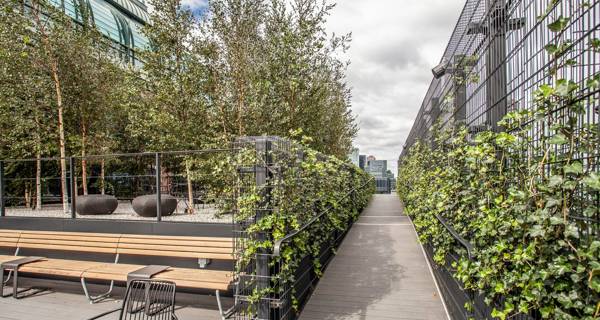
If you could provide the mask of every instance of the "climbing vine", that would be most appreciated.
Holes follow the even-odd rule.
[[[258,164],[254,167],[267,167],[270,174],[266,185],[256,185],[244,175],[240,175],[236,220],[242,226],[243,234],[239,240],[237,273],[246,274],[251,270],[251,274],[241,286],[252,289],[247,298],[249,302],[246,312],[252,314],[256,311],[256,303],[265,297],[289,298],[293,308],[297,310],[299,306],[296,295],[296,275],[303,261],[310,259],[313,273],[319,278],[322,271],[322,256],[326,251],[333,252],[336,238],[347,230],[367,204],[375,189],[374,183],[369,175],[352,164],[332,156],[327,156],[307,147],[311,138],[301,137],[302,131],[292,133],[292,137],[301,142],[280,142],[267,154],[268,162],[251,148],[239,153],[238,164]],[[251,268],[262,257],[268,256],[271,278],[268,288],[260,288],[256,284],[256,271]],[[272,255],[277,241],[307,225],[314,218],[318,218],[315,222],[282,245],[279,257]]]
[[[545,47],[552,62],[548,69],[548,81],[534,91],[533,108],[509,113],[499,124],[504,128],[503,132],[482,132],[473,137],[464,126],[443,129],[437,126],[432,129],[432,142],[417,142],[402,161],[399,171],[398,191],[416,227],[421,241],[433,248],[436,263],[451,266],[455,278],[461,282],[465,289],[485,297],[485,301],[492,309],[492,317],[506,319],[522,314],[549,319],[600,319],[600,220],[599,128],[588,117],[598,117],[593,114],[600,85],[600,74],[595,74],[579,84],[563,76],[571,73],[562,71],[569,68],[582,68],[571,58],[572,42],[563,36],[570,18],[559,16],[547,27],[557,35],[555,42]],[[440,217],[473,246],[472,256],[456,245],[456,241],[436,217]],[[598,52],[600,40],[590,38],[588,50]],[[449,262],[448,253],[459,254],[459,261]]]

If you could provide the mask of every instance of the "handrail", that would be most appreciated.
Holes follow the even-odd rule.
[[[283,243],[288,241],[292,239],[310,226],[325,214],[331,210],[331,206],[316,216],[310,219],[308,222],[298,229],[288,234],[282,238],[276,241],[274,245],[274,251],[273,256],[279,257],[281,253],[281,247]],[[342,200],[346,198],[360,188],[362,188],[370,182],[374,181],[374,177],[371,177],[370,179],[359,187],[353,189],[345,195],[338,200]]]
[[[433,214],[439,222],[443,225],[456,241],[460,243],[467,251],[467,253],[469,260],[472,260],[472,252],[474,248],[473,247],[471,243],[458,234],[455,229],[448,225],[446,221],[442,217],[437,214]]]

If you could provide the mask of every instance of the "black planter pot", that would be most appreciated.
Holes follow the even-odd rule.
[[[156,202],[157,196],[155,193],[150,195],[145,195],[136,197],[132,202],[132,206],[134,211],[139,215],[145,217],[157,217],[157,200]],[[177,198],[170,195],[161,195],[161,216],[168,216],[172,215],[175,210],[177,206]]]
[[[94,194],[92,195],[78,196],[76,202],[76,212],[81,215],[109,215],[113,213],[118,206],[118,202],[115,196],[108,195]]]

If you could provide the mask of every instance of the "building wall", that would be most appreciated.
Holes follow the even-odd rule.
[[[387,167],[387,160],[371,160],[367,162],[367,167],[366,171],[372,175],[376,177],[386,177]]]
[[[119,57],[124,61],[136,65],[140,64],[138,53],[142,50],[148,47],[148,40],[142,33],[141,29],[149,20],[147,8],[143,0],[48,0],[51,4],[63,10],[63,12],[77,22],[82,22],[82,18],[80,6],[82,4],[88,8],[91,13],[91,17],[97,29],[105,36],[112,41]]]

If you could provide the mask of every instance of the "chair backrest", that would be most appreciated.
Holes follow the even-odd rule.
[[[119,319],[122,320],[173,320],[177,319],[175,315],[175,307],[176,287],[175,283],[167,281],[149,280],[134,280],[129,283],[121,309]]]

